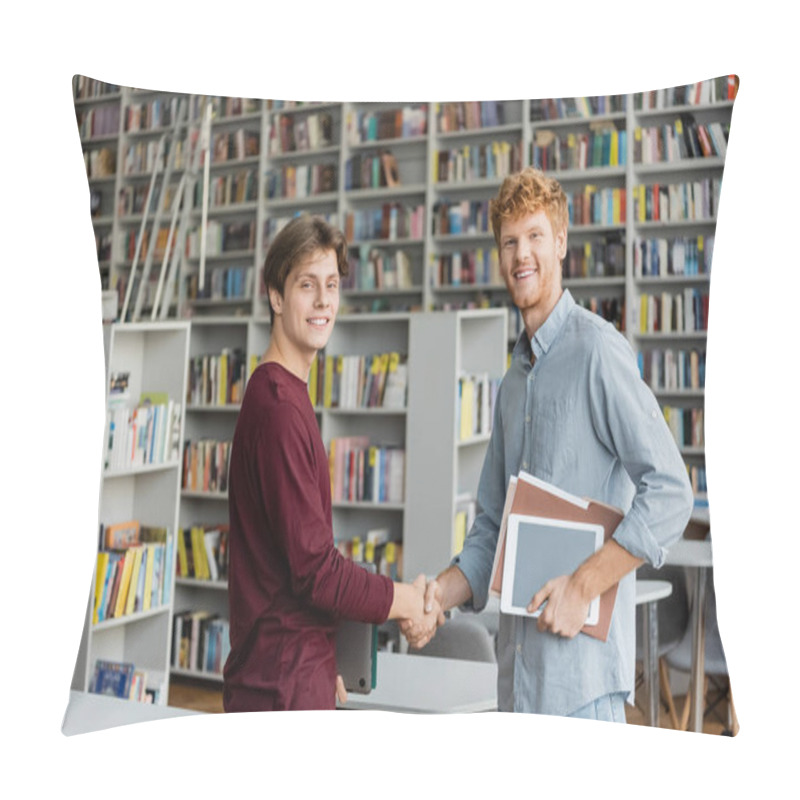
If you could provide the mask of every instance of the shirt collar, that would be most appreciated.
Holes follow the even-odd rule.
[[[512,352],[513,357],[522,356],[529,362],[532,354],[538,359],[545,355],[558,336],[564,323],[575,304],[574,300],[569,290],[565,289],[556,305],[541,327],[536,332],[530,341],[524,327]]]

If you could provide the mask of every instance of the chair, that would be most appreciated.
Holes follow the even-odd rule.
[[[669,596],[659,601],[657,606],[658,628],[658,646],[656,655],[659,665],[660,684],[673,727],[678,728],[678,717],[670,687],[668,670],[664,657],[680,643],[689,630],[690,612],[686,574],[683,568],[678,566],[666,565],[658,569],[646,564],[639,567],[636,574],[638,579],[647,580],[667,580],[673,585],[673,591]],[[643,644],[641,638],[643,623],[644,606],[636,606],[636,660],[641,661],[643,657]]]
[[[496,659],[494,638],[485,625],[464,614],[458,614],[444,624],[429,643],[420,650],[408,650],[418,655],[496,663]]]
[[[730,688],[727,665],[718,626],[715,594],[713,582],[713,570],[709,570],[706,591],[705,634],[705,678],[703,692],[704,704],[707,700],[709,679],[719,693],[716,699],[704,708],[703,716],[714,710],[723,700],[727,701],[728,709],[727,724],[727,728],[722,732],[726,735],[735,735],[739,728]],[[692,630],[688,628],[678,644],[666,654],[665,661],[668,668],[687,673],[691,672],[692,656]],[[691,698],[687,694],[680,721],[675,727],[681,730],[686,730],[691,702]]]

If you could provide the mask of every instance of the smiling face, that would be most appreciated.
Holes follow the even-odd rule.
[[[550,220],[543,208],[514,219],[502,220],[498,242],[501,273],[514,303],[520,310],[528,335],[532,335],[548,317],[561,295],[561,263],[566,253],[567,232],[565,228],[555,233]]]
[[[317,352],[326,346],[332,332],[339,305],[339,289],[340,277],[336,253],[331,250],[313,252],[294,266],[287,276],[282,294],[274,287],[268,291],[274,316],[273,333],[283,357],[294,371],[306,372]]]

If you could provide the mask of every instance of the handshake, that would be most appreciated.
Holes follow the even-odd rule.
[[[443,604],[443,593],[441,585],[436,579],[432,579],[426,583],[425,575],[420,574],[410,586],[410,609],[414,612],[409,616],[402,617],[398,620],[400,630],[412,648],[421,649],[434,637],[438,628],[444,624],[446,619]]]

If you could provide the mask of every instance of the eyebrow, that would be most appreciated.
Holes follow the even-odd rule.
[[[297,274],[296,281],[300,281],[306,279],[314,280],[315,281],[320,279],[316,274],[308,272],[302,272]],[[334,278],[338,279],[340,277],[338,271],[330,273],[328,276],[322,278],[323,281],[327,281]]]

